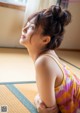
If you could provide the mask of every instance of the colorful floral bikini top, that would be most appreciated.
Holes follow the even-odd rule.
[[[62,113],[80,113],[80,78],[75,75],[69,68],[70,67],[65,66],[67,65],[63,65],[57,60],[58,59],[53,56],[48,54],[47,55],[53,59],[58,65],[62,71],[63,75],[63,79],[61,85],[60,85],[57,87],[55,89],[56,98],[57,104],[61,112]]]

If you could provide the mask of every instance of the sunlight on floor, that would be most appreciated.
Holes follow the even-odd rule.
[[[35,74],[33,62],[30,57],[29,57],[26,49],[0,49],[0,82],[10,82],[14,81],[12,82],[19,81],[30,81],[35,80]]]
[[[29,56],[26,49],[16,49],[4,48],[0,48],[0,82],[13,82],[28,81],[35,81],[35,72],[34,65],[32,60]],[[58,55],[59,56],[64,59],[68,61],[73,64],[74,64],[79,67],[80,67],[80,52],[76,52],[64,51],[58,51],[60,50],[56,51],[56,52]],[[73,69],[73,70],[76,74],[80,75],[80,70],[78,70],[78,69],[63,61],[64,63],[68,64],[71,69]]]

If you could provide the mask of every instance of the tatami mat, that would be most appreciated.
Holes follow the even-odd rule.
[[[17,82],[24,81],[35,81],[35,72],[34,65],[32,60],[29,56],[26,49],[15,49],[11,48],[13,49],[9,48],[0,48],[0,82],[14,82],[19,81]]]
[[[38,92],[37,89],[36,83],[31,83],[33,84],[16,84],[15,87],[21,92],[22,92],[23,95],[30,100],[30,102],[34,104],[34,98]]]
[[[0,83],[7,82],[20,82],[31,81],[35,81],[35,72],[34,65],[32,60],[29,56],[26,49],[20,49],[14,48],[16,49],[10,48],[0,48]],[[71,69],[73,72],[80,76],[80,52],[78,51],[71,51],[57,50],[56,52],[58,55],[62,60],[62,62],[66,63]],[[77,67],[79,68],[76,68]]]
[[[3,110],[7,110],[4,108],[7,106],[8,113],[37,113],[37,111],[35,107],[34,106],[34,98],[38,92],[37,91],[37,87],[35,81],[35,77],[34,66],[32,61],[28,55],[26,49],[2,49],[4,48],[0,49],[0,108],[3,108]],[[68,65],[75,74],[80,77],[80,52],[64,51],[58,51],[60,50],[56,51],[56,52],[61,59],[62,62]]]
[[[61,50],[57,50],[56,52],[59,57],[63,59],[76,66],[79,68],[80,68],[80,51],[73,51]]]
[[[71,71],[79,77],[80,77],[80,70],[72,65],[68,63],[65,61],[61,60],[63,63],[69,67]]]
[[[3,107],[7,106],[7,109],[8,113],[30,113],[28,109],[21,103],[9,89],[4,85],[0,85],[0,107],[3,106],[5,106]],[[1,112],[0,111],[0,113],[1,113]]]
[[[61,50],[57,50],[56,52],[59,57],[60,57],[61,61],[69,67],[73,73],[75,73],[79,78],[80,76],[80,51],[67,51]]]

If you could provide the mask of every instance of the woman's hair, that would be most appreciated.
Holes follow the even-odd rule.
[[[28,18],[28,22],[29,21],[35,17],[35,24],[37,28],[40,26],[41,26],[43,30],[42,35],[46,36],[47,35],[51,37],[51,41],[47,44],[45,49],[47,50],[52,49],[58,48],[60,45],[63,39],[64,29],[64,27],[70,23],[71,19],[71,15],[69,11],[65,10],[64,10],[59,6],[52,5],[50,8],[46,9],[43,10],[32,15]]]

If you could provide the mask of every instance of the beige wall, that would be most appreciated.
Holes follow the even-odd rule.
[[[80,2],[73,2],[75,3],[70,3],[69,8],[70,11],[72,15],[72,21],[69,25],[69,26],[66,27],[66,32],[64,38],[64,39],[60,48],[65,48],[70,49],[68,48],[73,49],[80,49]]]
[[[19,39],[21,34],[21,30],[23,25],[24,16],[24,12],[23,11],[15,10],[17,9],[12,9],[8,8],[0,7],[0,47],[21,47],[19,43]],[[64,39],[60,48],[75,49],[80,49],[80,2],[78,3],[71,3],[69,6],[69,10],[71,11],[72,15],[72,21],[70,25],[66,27],[66,31]]]
[[[20,46],[19,41],[20,36],[22,27],[23,26],[24,12],[19,10],[8,8],[4,7],[6,8],[2,7],[0,7],[0,47],[19,47]]]

